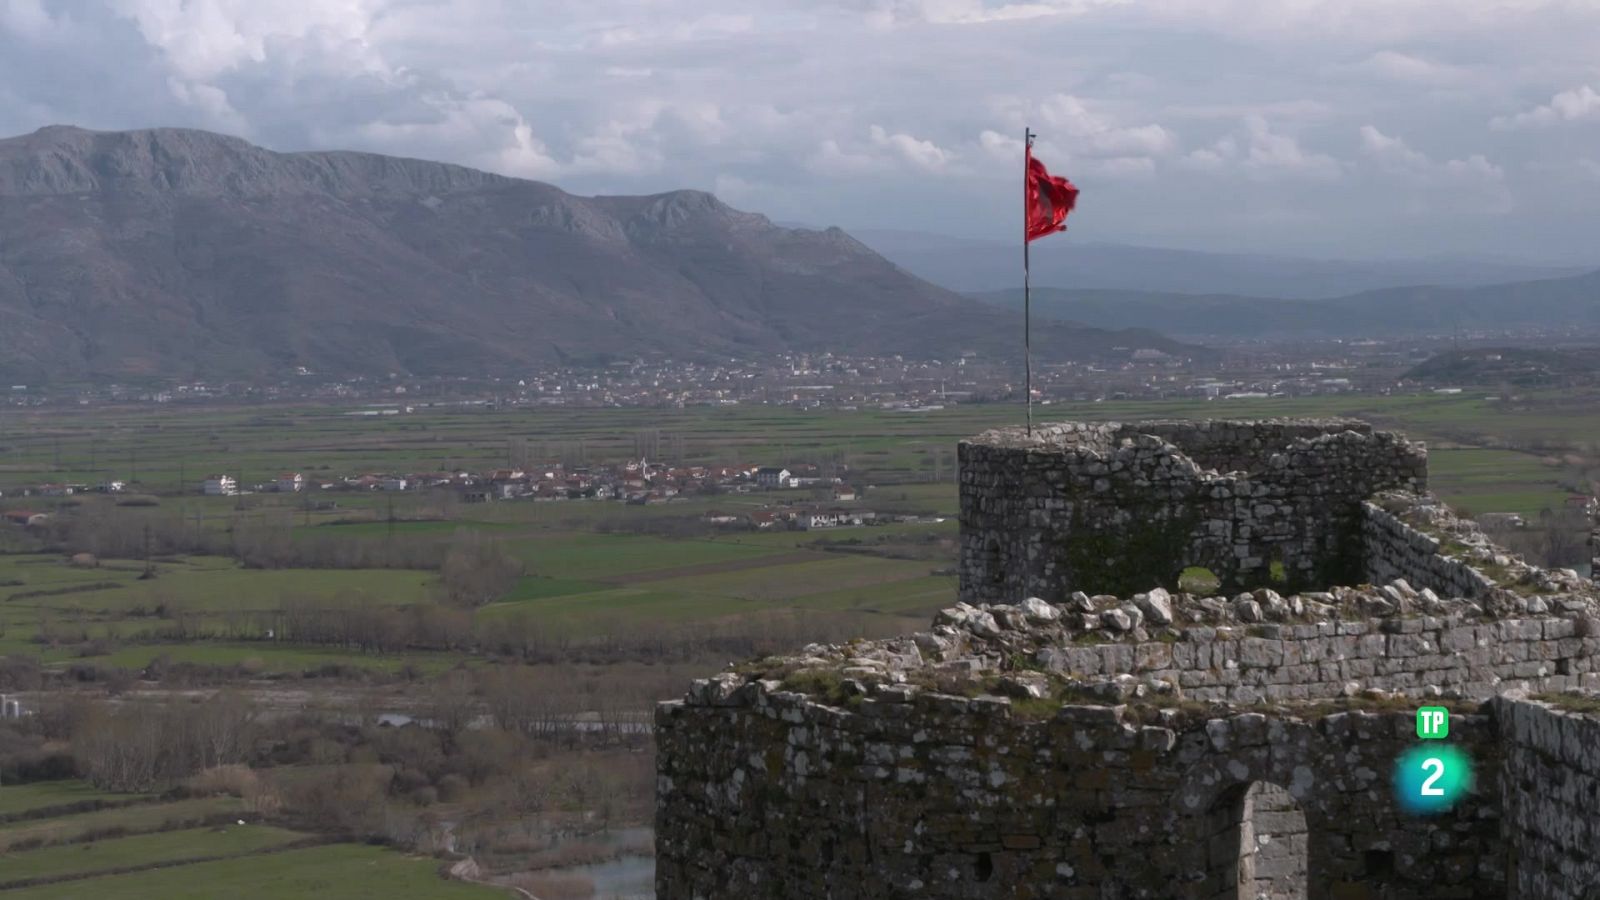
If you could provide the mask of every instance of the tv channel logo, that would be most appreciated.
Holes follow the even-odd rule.
[[[1449,712],[1447,708],[1438,706],[1420,707],[1416,713],[1416,733],[1418,738],[1424,740],[1439,740],[1448,737],[1449,731]]]
[[[1447,744],[1418,745],[1401,754],[1396,763],[1393,779],[1393,785],[1397,802],[1404,811],[1413,815],[1432,815],[1448,811],[1470,792],[1473,782],[1471,758],[1455,746]]]

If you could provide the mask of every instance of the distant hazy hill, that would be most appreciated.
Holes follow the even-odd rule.
[[[1576,379],[1587,380],[1600,373],[1600,357],[1595,353],[1507,347],[1496,347],[1447,352],[1430,358],[1407,372],[1405,377],[1429,383],[1486,385],[1491,384],[1511,384],[1521,386],[1537,386],[1555,384]]]
[[[0,375],[227,376],[275,373],[300,365],[331,373],[468,374],[653,353],[677,356],[750,355],[790,349],[927,356],[1015,354],[1018,319],[911,276],[841,231],[787,229],[692,190],[640,197],[575,197],[552,186],[433,162],[348,152],[274,153],[235,138],[200,131],[165,129],[107,133],[52,127],[0,142]],[[1143,346],[1184,353],[1186,348],[1149,332],[1116,334],[1059,324],[1034,337],[1041,356],[1119,356]]]
[[[1034,286],[1294,298],[1326,298],[1403,285],[1472,286],[1580,274],[1586,267],[1537,266],[1473,258],[1362,261],[1311,259],[1248,254],[1209,253],[1129,245],[1086,243],[1069,236],[1037,245],[1031,262]],[[911,273],[953,290],[975,292],[1000,290],[1021,285],[1021,252],[1020,243],[973,240],[906,231],[857,230],[856,237]]]
[[[1435,287],[1393,288],[1322,300],[1265,299],[1223,295],[1191,295],[1129,291],[1034,289],[1033,309],[1042,318],[1065,319],[1105,328],[1156,327],[1171,335],[1198,337],[1344,337],[1423,333],[1446,334],[1454,331],[1583,328],[1600,330],[1600,275],[1600,271],[1577,276],[1467,288]],[[1021,290],[978,295],[986,301],[1000,306],[1021,308]]]

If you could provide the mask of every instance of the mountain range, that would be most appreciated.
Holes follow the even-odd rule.
[[[1106,328],[1158,327],[1170,335],[1200,340],[1223,338],[1351,338],[1419,334],[1547,332],[1554,330],[1600,332],[1600,270],[1579,275],[1474,287],[1425,286],[1381,289],[1323,300],[1270,299],[1216,294],[1194,295],[1144,291],[1033,289],[1032,308],[1037,317],[1048,320],[1069,320]],[[1012,290],[974,295],[1002,308],[1021,309],[1022,291]]]
[[[644,196],[578,197],[550,185],[446,164],[357,152],[273,152],[233,137],[181,128],[104,132],[56,126],[0,141],[0,377],[205,378],[266,376],[303,366],[323,373],[444,375],[512,372],[534,365],[602,362],[646,354],[680,358],[753,357],[790,350],[870,355],[1016,357],[1019,317],[921,280],[841,231],[784,228],[695,190]],[[1039,358],[1119,358],[1143,347],[1182,355],[1200,351],[1145,330],[1104,330],[1048,322],[1034,329]]]
[[[1595,265],[1540,265],[1476,257],[1451,257],[1383,260],[1316,259],[1243,253],[1219,253],[1081,241],[1073,231],[1036,245],[1030,262],[1034,287],[1252,296],[1269,298],[1322,299],[1405,285],[1478,286],[1580,274],[1600,265],[1600,253]],[[951,289],[966,292],[999,291],[1021,284],[1021,242],[971,239],[908,231],[859,229],[852,232],[867,245],[914,274]]]

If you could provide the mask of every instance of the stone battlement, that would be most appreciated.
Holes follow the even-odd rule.
[[[1584,711],[1600,708],[1600,592],[1577,573],[1528,565],[1426,493],[1426,451],[1396,435],[1343,419],[1233,423],[1070,424],[993,432],[961,445],[962,562],[960,598],[923,631],[900,638],[815,646],[733,667],[658,709],[658,897],[917,898],[1584,898],[1600,881],[1590,836],[1600,825],[1600,719]],[[1413,710],[1423,702],[1452,708],[1450,741],[1473,758],[1478,780],[1449,814],[1420,819],[1397,808],[1388,780],[1399,753],[1415,745]],[[1208,595],[1178,590],[1178,573],[1196,564],[1211,569],[1223,586]]]
[[[1266,585],[1296,589],[1358,583],[1363,575],[1360,503],[1381,490],[1426,491],[1426,451],[1422,446],[1351,420],[1270,420],[1257,422],[1160,422],[1052,425],[1037,429],[1031,437],[1018,428],[993,431],[960,444],[961,598],[967,602],[1012,602],[1031,595],[1055,602],[1072,591],[1128,593],[1156,586],[1174,589],[1181,573],[1192,566],[1209,569],[1228,591]]]

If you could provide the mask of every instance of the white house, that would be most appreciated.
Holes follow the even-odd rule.
[[[756,470],[755,481],[759,486],[770,488],[788,487],[792,486],[793,478],[791,473],[787,468],[777,467],[761,467]]]
[[[408,489],[409,483],[406,478],[398,476],[386,476],[379,482],[379,489],[386,491],[404,491]]]
[[[305,482],[302,473],[285,473],[279,475],[276,481],[275,488],[278,492],[299,492],[304,490]]]
[[[229,475],[222,474],[208,476],[202,484],[202,492],[209,496],[231,496],[239,493],[236,479]]]
[[[19,698],[0,694],[0,719],[19,719],[24,716],[32,714],[30,710],[23,706]]]
[[[103,493],[123,493],[126,489],[126,483],[119,480],[110,480],[102,483],[98,486],[98,490]]]
[[[801,528],[807,530],[838,527],[840,523],[838,512],[823,510],[813,510],[801,514],[796,517],[798,523]]]
[[[802,529],[808,530],[826,528],[861,526],[875,520],[875,513],[867,510],[839,509],[815,509],[803,512],[796,517],[796,521]]]

